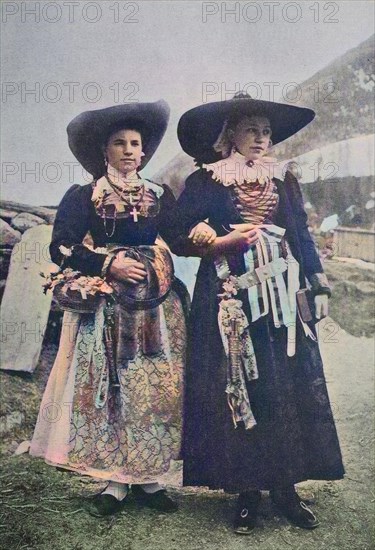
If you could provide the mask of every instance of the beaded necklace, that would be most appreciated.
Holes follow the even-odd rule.
[[[139,212],[136,207],[138,206],[143,199],[145,191],[144,185],[142,183],[142,189],[140,198],[138,199],[136,203],[128,200],[124,195],[125,189],[121,189],[112,182],[107,173],[105,177],[107,181],[113,190],[117,195],[127,206],[132,207],[130,214],[133,218],[133,222],[138,222],[138,218]],[[117,214],[117,210],[115,207],[114,212],[113,223],[111,232],[107,232],[107,220],[105,212],[104,208],[104,227],[105,233],[107,237],[112,237],[115,233]],[[129,189],[132,186],[128,186]]]
[[[105,176],[107,180],[111,187],[120,199],[127,205],[133,209],[129,212],[133,219],[134,222],[138,222],[138,216],[140,212],[136,208],[142,201],[144,197],[145,189],[143,183],[141,186],[141,194],[138,200],[135,202],[127,200],[127,199],[124,195],[126,188],[121,189],[114,184],[110,179],[107,173]],[[127,186],[128,190],[132,186]]]

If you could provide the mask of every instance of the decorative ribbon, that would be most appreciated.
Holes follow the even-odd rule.
[[[245,314],[242,308],[242,303],[240,300],[230,299],[221,301],[218,316],[218,323],[224,349],[228,358],[227,379],[227,384],[226,389],[228,404],[232,412],[233,421],[236,428],[238,422],[244,422],[245,429],[251,429],[256,423],[251,407],[246,385],[246,380],[250,381],[258,378],[258,374],[253,346],[248,328],[249,324]]]
[[[259,226],[257,242],[255,248],[260,268],[255,268],[255,260],[253,246],[244,255],[246,265],[250,271],[255,271],[261,282],[260,293],[257,286],[250,286],[248,292],[252,317],[252,321],[256,321],[259,317],[269,314],[270,305],[275,327],[279,328],[282,324],[287,327],[287,355],[292,357],[295,353],[296,315],[297,310],[296,293],[299,289],[299,265],[293,256],[287,243],[285,242],[287,254],[286,260],[280,255],[281,249],[281,240],[285,233],[285,229],[272,224]],[[283,273],[287,269],[287,286],[285,282]],[[280,312],[277,306],[277,299],[280,305]],[[259,307],[263,302],[263,312]]]
[[[246,429],[252,428],[256,423],[250,404],[246,382],[258,378],[255,354],[249,330],[249,323],[242,307],[242,302],[234,297],[240,289],[247,289],[251,312],[252,322],[271,312],[275,327],[279,329],[283,324],[287,329],[287,354],[290,358],[295,355],[296,345],[296,331],[297,305],[296,294],[300,287],[299,278],[299,265],[293,256],[287,241],[281,242],[286,230],[272,224],[258,226],[258,242],[244,254],[246,272],[239,276],[232,276],[227,259],[223,256],[216,259],[215,264],[218,277],[223,281],[223,294],[219,295],[222,299],[219,305],[218,322],[224,349],[228,359],[228,371],[226,392],[235,427],[239,421],[243,421]],[[298,312],[305,334],[315,339],[313,334]],[[286,252],[286,258],[283,257],[283,245]]]
[[[231,279],[236,289],[243,289],[247,287],[252,321],[255,321],[271,312],[275,327],[279,328],[283,325],[287,327],[287,356],[293,356],[295,352],[297,304],[296,299],[296,294],[299,289],[299,265],[293,256],[288,243],[284,241],[287,258],[283,258],[281,242],[286,230],[273,224],[258,225],[258,242],[243,255],[246,268],[246,273],[237,277],[230,276],[229,264],[224,256],[215,261],[218,277],[222,279]],[[283,273],[287,270],[287,285]]]

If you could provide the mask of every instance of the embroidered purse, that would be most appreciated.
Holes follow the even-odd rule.
[[[156,245],[149,246],[144,245],[132,247],[122,246],[111,249],[114,254],[124,249],[126,257],[135,259],[143,264],[147,273],[147,276],[144,282],[134,285],[116,280],[111,280],[110,284],[114,290],[114,299],[125,308],[129,310],[146,310],[154,308],[161,304],[166,298],[171,289],[174,278],[174,271],[172,259],[168,250],[162,246]]]

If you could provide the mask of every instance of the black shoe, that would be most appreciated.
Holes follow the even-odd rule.
[[[89,514],[96,517],[103,517],[113,515],[119,513],[123,508],[125,503],[126,497],[120,501],[110,494],[99,494],[94,496],[88,508]]]
[[[167,494],[165,490],[160,490],[153,493],[148,493],[143,490],[141,486],[137,485],[132,485],[132,492],[137,502],[142,505],[157,510],[161,512],[170,513],[174,512],[178,510],[178,506]]]
[[[292,487],[292,489],[284,490],[276,490],[270,491],[270,496],[273,502],[281,513],[293,524],[304,529],[313,529],[319,526],[320,522],[319,521],[311,510]]]
[[[245,535],[251,534],[256,525],[256,521],[259,504],[261,499],[261,495],[260,491],[250,491],[239,494],[234,521],[234,532],[238,534]]]

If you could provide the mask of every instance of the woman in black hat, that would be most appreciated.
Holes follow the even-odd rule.
[[[178,201],[184,231],[180,238],[178,254],[202,256],[193,298],[187,370],[183,452],[184,458],[184,484],[202,486],[240,493],[234,523],[235,532],[248,535],[254,527],[262,490],[269,490],[273,501],[280,511],[294,524],[307,529],[315,528],[319,521],[294,490],[294,484],[309,479],[333,480],[342,478],[344,473],[338,440],[327,393],[313,320],[327,315],[329,286],[307,226],[298,180],[287,170],[284,182],[274,176],[279,165],[267,153],[269,147],[293,135],[313,119],[315,113],[308,109],[252,99],[243,93],[231,100],[206,104],[186,112],[179,121],[178,134],[183,150],[196,160],[200,168],[188,177],[185,188]],[[211,244],[201,244],[209,233],[214,240]]]
[[[94,312],[85,314],[69,311],[65,313],[59,351],[45,391],[31,447],[31,455],[43,457],[50,464],[108,481],[107,488],[93,499],[91,512],[96,515],[112,514],[122,509],[130,484],[137,499],[145,505],[168,513],[178,508],[159,484],[169,480],[170,461],[179,456],[181,425],[181,402],[185,339],[184,291],[173,277],[173,265],[166,247],[155,244],[158,233],[169,244],[175,236],[175,199],[168,188],[142,178],[137,172],[146,165],[159,145],[167,126],[170,111],[164,100],[153,103],[137,103],[82,113],[68,125],[69,146],[83,167],[94,176],[93,182],[85,186],[74,185],[67,191],[58,209],[50,248],[52,261],[88,276],[100,276],[114,288],[115,302],[102,299]],[[85,245],[88,232],[94,246]]]

